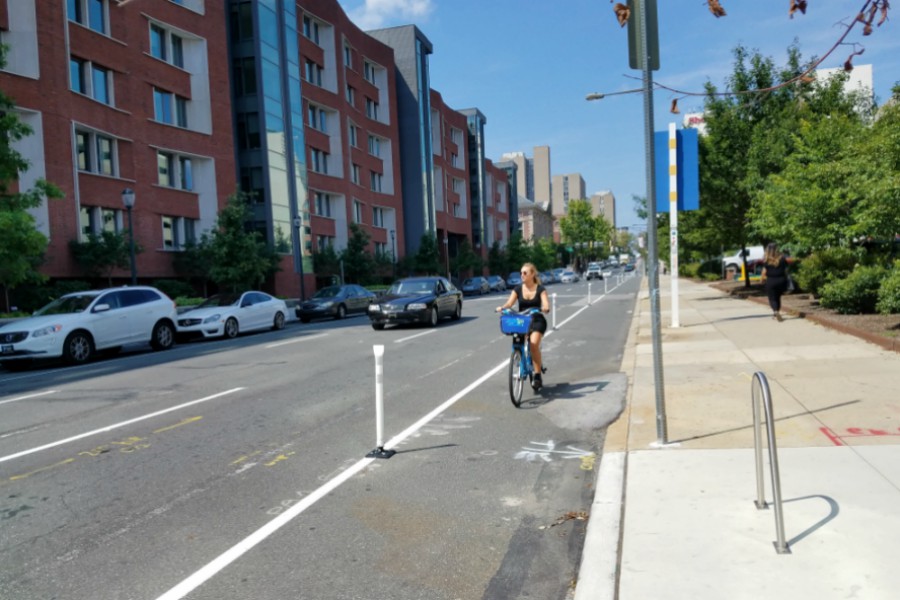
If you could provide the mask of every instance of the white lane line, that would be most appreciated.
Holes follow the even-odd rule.
[[[6,456],[0,458],[0,463],[51,448],[75,441],[101,433],[110,431],[138,422],[208,401],[243,390],[243,386],[195,400],[129,420],[128,420],[61,440]]]
[[[394,343],[400,343],[419,337],[436,332],[435,328],[427,331],[400,339],[394,341]]]
[[[313,335],[300,337],[293,339],[285,341],[270,344],[265,346],[266,349],[269,349],[286,345],[310,340],[327,336],[327,333]]]
[[[47,395],[56,393],[56,390],[51,390],[43,392],[36,393],[18,397],[7,400],[0,401],[0,405],[19,401]]]
[[[165,593],[156,600],[180,600],[265,539],[376,460],[375,458],[363,458],[266,524]],[[419,420],[385,444],[384,448],[391,448],[399,444],[482,383],[507,366],[507,359]]]

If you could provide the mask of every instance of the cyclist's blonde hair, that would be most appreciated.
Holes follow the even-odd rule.
[[[536,268],[534,264],[530,262],[527,262],[522,265],[522,268],[529,268],[534,275],[535,279],[537,285],[541,285],[539,273]]]

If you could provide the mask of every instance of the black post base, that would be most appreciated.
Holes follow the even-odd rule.
[[[388,459],[397,453],[395,450],[386,450],[382,447],[378,447],[370,452],[366,455],[367,458],[371,458]]]

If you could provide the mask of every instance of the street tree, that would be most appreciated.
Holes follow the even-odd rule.
[[[603,217],[594,217],[590,202],[585,199],[569,200],[566,215],[559,220],[561,239],[574,248],[576,256],[576,263],[581,264],[586,249],[593,248],[595,244],[599,247],[608,247],[609,242],[612,235],[612,228]]]
[[[216,224],[210,235],[210,252],[212,263],[210,270],[210,278],[225,290],[236,292],[251,288],[258,288],[270,277],[280,270],[280,256],[268,246],[260,232],[248,229],[248,225],[251,215],[245,194],[238,192],[229,197],[226,205],[219,213]]]
[[[28,210],[40,206],[45,199],[61,198],[63,194],[56,186],[43,179],[38,179],[32,189],[19,189],[17,183],[21,174],[26,172],[30,166],[29,161],[16,150],[15,144],[33,133],[31,127],[21,121],[12,99],[0,91],[0,229],[3,233],[0,237],[0,284],[4,291],[4,307],[8,311],[10,307],[9,291],[24,283],[38,283],[46,279],[38,270],[43,262],[48,240],[36,227],[36,222]],[[7,46],[0,44],[0,70],[6,65]]]
[[[421,236],[419,248],[417,252],[414,256],[414,267],[417,272],[424,275],[435,275],[442,272],[440,257],[435,234],[431,232],[427,232]]]
[[[465,275],[475,272],[480,272],[483,267],[483,262],[480,256],[475,253],[468,239],[463,239],[459,245],[457,255],[451,259],[451,271],[455,273],[458,280]]]
[[[81,267],[84,274],[90,278],[105,278],[108,286],[112,286],[112,275],[114,271],[128,269],[130,265],[130,240],[126,232],[115,232],[103,230],[100,234],[89,234],[84,241],[70,240],[69,245],[70,251],[76,263]],[[139,254],[143,249],[137,244],[134,253]]]
[[[507,266],[509,272],[517,270],[526,262],[532,261],[532,254],[531,249],[528,245],[524,243],[521,233],[515,231],[509,238],[505,251],[507,259]]]
[[[362,284],[368,283],[373,272],[375,263],[373,257],[367,250],[371,237],[362,227],[355,223],[350,223],[350,233],[347,246],[339,255],[343,263],[343,272],[347,282]]]
[[[186,243],[181,252],[176,253],[173,259],[173,267],[177,273],[183,277],[192,285],[200,285],[204,297],[208,296],[209,275],[213,259],[210,247],[210,239],[208,234],[203,234],[198,242],[191,241]]]

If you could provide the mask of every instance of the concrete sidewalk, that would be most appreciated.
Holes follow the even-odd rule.
[[[608,428],[575,596],[575,600],[717,599],[755,599],[825,600],[849,598],[884,600],[900,598],[900,384],[900,355],[797,317],[775,322],[766,306],[731,297],[705,284],[679,280],[680,328],[671,328],[670,279],[664,275],[660,280],[664,391],[668,443],[659,445],[649,300],[645,281],[636,308],[622,366],[630,384],[624,414]],[[788,554],[776,553],[776,527],[774,509],[757,510],[750,385],[755,372],[765,373],[773,401]],[[766,501],[773,501],[767,451],[764,456]]]

